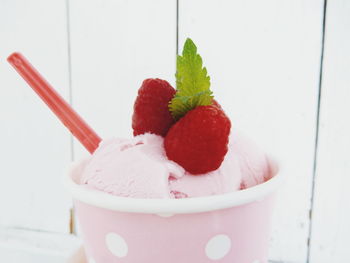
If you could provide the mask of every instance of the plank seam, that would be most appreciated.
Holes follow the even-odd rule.
[[[68,72],[69,98],[69,102],[71,106],[73,103],[72,81],[71,60],[71,41],[70,22],[70,9],[69,0],[66,0],[66,20],[67,29],[66,27],[67,33],[67,45],[68,65]],[[74,135],[70,134],[70,149],[71,161],[74,161],[74,143],[73,136]]]
[[[71,41],[70,20],[70,9],[69,0],[66,0],[66,20],[67,29],[66,27],[67,33],[67,48],[68,62],[68,66],[69,96],[69,102],[72,106],[73,102],[72,81],[71,58]],[[69,222],[69,233],[74,235],[75,231],[75,227],[74,212],[73,208],[71,208],[69,214],[70,215]],[[74,161],[74,139],[72,134],[70,134],[70,157],[71,161]]]
[[[316,183],[317,161],[318,154],[319,132],[320,120],[321,110],[322,88],[323,73],[324,51],[325,46],[326,26],[327,4],[327,0],[324,0],[323,13],[322,30],[321,51],[320,64],[320,68],[318,88],[318,97],[317,106],[316,123],[315,140],[314,157],[313,172],[312,176],[311,201],[309,216],[310,221],[309,228],[309,232],[307,244],[308,247],[307,252],[307,263],[310,263],[311,249],[312,227],[313,225],[312,214],[314,206],[315,184]]]
[[[176,0],[176,57],[179,53],[179,0]]]

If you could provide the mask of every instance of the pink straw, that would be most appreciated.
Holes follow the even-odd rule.
[[[8,57],[8,61],[41,98],[61,121],[71,132],[84,146],[90,153],[94,152],[100,143],[101,139],[89,126],[72,108],[53,88],[28,61],[24,56],[19,53],[13,53]]]

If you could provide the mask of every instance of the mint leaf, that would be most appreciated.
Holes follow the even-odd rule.
[[[176,86],[177,90],[175,95],[169,105],[169,108],[174,118],[178,119],[185,115],[189,111],[200,105],[211,105],[213,97],[210,88],[210,78],[207,74],[207,70],[203,65],[201,56],[197,52],[197,48],[191,39],[187,38],[183,48],[182,56],[177,56]]]

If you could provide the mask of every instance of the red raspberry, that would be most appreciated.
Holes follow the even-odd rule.
[[[174,125],[170,129],[166,137],[165,138],[164,145],[168,159],[175,161],[190,173],[194,175],[203,174],[215,170],[219,168],[228,150],[228,144],[231,125],[230,121],[221,108],[220,108],[215,105],[211,105],[207,106],[199,106],[189,112]]]
[[[212,105],[217,107],[218,108],[222,110],[222,108],[220,104],[214,99],[212,101]]]
[[[159,79],[147,79],[143,81],[141,88],[139,88],[138,95],[134,104],[134,112],[132,118],[132,125],[134,136],[148,132],[159,135],[164,136],[166,135],[169,129],[175,121],[170,112],[168,106],[169,103],[175,94],[175,90],[167,81]]]

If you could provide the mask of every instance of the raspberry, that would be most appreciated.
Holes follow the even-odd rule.
[[[164,145],[168,159],[175,161],[177,163],[190,173],[194,175],[203,174],[218,169],[223,161],[228,149],[228,143],[231,126],[231,122],[222,110],[216,105],[210,105],[208,106],[199,106],[190,111],[175,124],[170,129],[164,140]]]
[[[214,99],[212,101],[212,105],[217,107],[218,108],[222,110],[222,108],[220,104]]]
[[[175,94],[175,90],[167,81],[159,79],[147,79],[143,81],[141,88],[138,90],[138,95],[134,104],[134,112],[132,118],[132,127],[134,136],[142,134],[147,132],[163,136],[165,136],[175,121],[168,108],[168,104]]]

